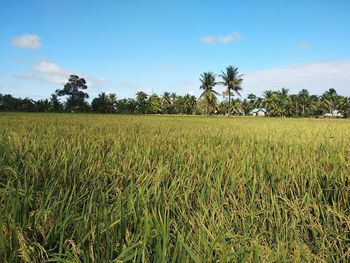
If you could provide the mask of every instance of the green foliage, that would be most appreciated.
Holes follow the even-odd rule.
[[[228,95],[229,100],[228,101],[228,110],[227,112],[229,116],[232,111],[231,104],[231,93],[232,91],[239,95],[241,97],[240,92],[242,89],[241,84],[242,86],[243,78],[242,80],[243,75],[239,74],[238,67],[230,66],[226,67],[226,72],[222,71],[220,77],[221,77],[223,81],[219,83],[225,85],[227,89],[226,91]]]
[[[117,99],[116,94],[112,93],[107,95],[103,92],[99,94],[97,98],[93,99],[93,100],[91,104],[92,109],[94,112],[103,113],[115,113],[117,110]]]
[[[84,78],[79,78],[79,76],[75,75],[70,75],[68,82],[65,84],[63,89],[61,90],[56,90],[56,95],[59,96],[68,96],[66,103],[67,107],[70,111],[70,112],[81,111],[85,111],[89,108],[88,107],[85,101],[86,98],[89,98],[89,95],[82,90],[88,89],[87,88],[86,82]]]
[[[350,208],[349,121],[342,120],[247,118],[210,118],[194,117],[82,115],[54,114],[25,114],[1,113],[0,118],[0,262],[349,262]]]
[[[143,113],[143,114],[147,113],[149,109],[149,105],[148,96],[145,92],[141,91],[140,91],[136,93],[136,102],[137,102],[136,106],[138,113]]]
[[[205,113],[207,116],[209,113],[209,111],[213,111],[215,108],[217,104],[217,100],[216,95],[218,95],[218,94],[214,89],[217,83],[215,79],[215,74],[211,72],[206,72],[202,74],[201,75],[200,79],[201,84],[200,89],[204,90],[202,94],[201,94],[199,98],[203,99],[206,108]]]
[[[265,107],[268,111],[268,116],[279,117],[320,117],[337,110],[343,117],[350,118],[350,97],[339,95],[334,89],[330,89],[319,96],[310,94],[305,88],[296,94],[289,94],[289,90],[284,88],[280,90],[266,90],[261,98],[253,94],[248,94],[247,98],[242,98],[238,97],[231,99],[234,94],[233,91],[224,90],[222,100],[218,100],[217,95],[219,94],[213,89],[216,86],[215,75],[211,73],[214,78],[213,84],[207,74],[207,80],[203,80],[204,74],[201,75],[201,80],[208,82],[201,86],[204,91],[198,99],[194,96],[189,94],[183,95],[166,92],[161,96],[154,94],[150,96],[141,91],[136,94],[136,98],[118,99],[115,94],[106,94],[102,92],[97,97],[92,100],[91,105],[84,100],[81,105],[73,110],[70,107],[69,97],[65,103],[61,103],[56,94],[52,94],[50,100],[45,99],[36,101],[28,98],[16,98],[10,95],[4,95],[0,94],[0,111],[41,112],[69,112],[73,111],[103,113],[132,114],[184,114],[188,115],[197,114],[205,114],[209,115],[214,113],[223,115],[228,113],[236,115],[249,115],[254,108]],[[229,100],[226,99],[229,94]],[[210,88],[203,88],[211,86]]]

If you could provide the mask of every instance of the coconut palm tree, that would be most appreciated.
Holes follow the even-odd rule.
[[[310,109],[310,95],[308,90],[306,89],[302,89],[298,94],[299,105],[301,106],[302,110],[302,116],[305,117],[309,111]]]
[[[139,112],[144,114],[147,113],[149,104],[148,101],[148,95],[144,92],[142,91],[140,91],[136,93],[137,108]]]
[[[340,96],[339,97],[339,101],[338,99],[339,103],[338,106],[340,111],[344,114],[344,115],[347,119],[350,115],[350,97]]]
[[[191,114],[195,111],[196,105],[196,101],[197,103],[196,97],[190,94],[186,94],[183,98],[184,102],[183,105],[183,109],[185,114]]]
[[[248,94],[247,99],[248,99],[250,104],[255,107],[258,99],[256,95],[251,93],[252,94]]]
[[[321,97],[321,99],[324,105],[327,106],[328,111],[331,112],[336,109],[338,108],[339,98],[339,97],[335,89],[329,89],[329,90],[323,93]]]
[[[267,108],[272,115],[275,115],[278,111],[279,113],[278,104],[278,98],[276,92],[271,90],[267,90],[263,92],[263,98],[262,103],[261,103],[263,107]]]
[[[229,102],[229,106],[228,115],[230,115],[231,107],[231,91],[233,91],[241,97],[240,92],[242,89],[241,85],[243,81],[242,77],[243,75],[238,73],[238,67],[230,66],[226,67],[226,72],[221,71],[223,72],[220,75],[223,81],[219,83],[227,87],[228,96]]]
[[[107,109],[108,113],[112,113],[117,111],[117,95],[114,93],[109,93],[107,96],[107,100],[108,104]]]
[[[210,72],[206,72],[202,74],[201,74],[200,78],[201,84],[200,89],[204,90],[202,94],[201,94],[199,98],[203,98],[206,106],[206,115],[208,115],[210,106],[211,108],[215,107],[217,99],[215,96],[219,94],[214,90],[214,88],[217,83],[215,77],[216,77],[214,73]]]
[[[162,103],[162,112],[168,114],[172,113],[173,105],[172,107],[172,102],[170,97],[170,93],[168,92],[164,92],[162,96],[161,105]]]
[[[285,88],[283,88],[279,91],[277,91],[277,95],[278,101],[281,117],[283,117],[286,113],[287,107],[289,102],[288,98],[289,98],[288,94],[289,90]]]

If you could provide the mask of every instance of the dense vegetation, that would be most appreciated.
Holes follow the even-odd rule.
[[[349,203],[350,181],[349,122],[345,120],[242,118],[205,118],[201,117],[88,115],[1,113],[0,121],[0,261],[41,262],[47,260],[62,262],[126,262],[247,262],[350,262],[350,210]]]
[[[296,94],[292,94],[288,95],[288,90],[284,89],[278,91],[265,91],[262,98],[250,93],[246,99],[236,98],[231,101],[231,110],[228,112],[229,104],[225,97],[220,103],[216,100],[214,106],[209,106],[208,113],[226,114],[229,112],[234,115],[248,115],[252,109],[263,107],[269,109],[269,116],[300,117],[315,117],[337,110],[345,117],[350,117],[350,97],[341,96],[333,89],[328,90],[320,96],[314,95],[310,95],[307,90],[303,90]],[[172,93],[166,92],[161,96],[156,94],[148,95],[141,91],[136,94],[136,98],[118,99],[115,94],[109,94],[101,93],[98,97],[93,99],[91,105],[86,101],[74,110],[78,112],[114,113],[121,114],[178,114],[197,115],[206,113],[206,107],[205,100],[189,94],[183,96]],[[14,97],[10,95],[0,95],[0,111],[39,112],[70,112],[70,107],[65,103],[61,103],[54,93],[49,101],[49,99],[35,101],[28,98],[23,99]]]
[[[167,92],[161,95],[153,94],[149,95],[142,91],[136,92],[136,98],[118,99],[116,94],[101,93],[89,103],[86,99],[90,96],[84,91],[87,87],[85,80],[72,74],[62,90],[58,90],[48,99],[35,101],[29,98],[22,99],[7,95],[0,94],[0,111],[41,112],[85,112],[131,114],[181,114],[192,115],[205,114],[248,115],[255,108],[267,108],[269,116],[290,117],[318,117],[336,110],[344,117],[350,117],[350,97],[339,95],[335,89],[329,89],[320,96],[311,94],[305,88],[296,94],[289,94],[288,89],[283,88],[277,91],[270,90],[264,91],[262,98],[250,93],[244,100],[240,94],[243,78],[235,67],[229,66],[219,76],[219,82],[215,74],[208,72],[201,74],[199,88],[203,91],[199,98],[189,94],[183,96]],[[217,85],[222,85],[227,88],[222,95],[222,100],[218,100],[219,93],[215,89]],[[62,103],[58,97],[65,96],[66,100]],[[232,99],[234,95],[238,96]]]

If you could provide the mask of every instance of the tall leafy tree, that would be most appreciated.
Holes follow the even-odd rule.
[[[137,109],[139,112],[144,114],[148,112],[148,95],[144,92],[142,91],[140,91],[136,93]]]
[[[289,90],[285,88],[282,88],[281,90],[276,93],[278,100],[279,112],[282,117],[286,115],[287,109],[289,103],[288,94]]]
[[[21,100],[18,98],[16,98],[9,94],[1,95],[0,93],[0,109],[4,111],[14,111],[18,110],[21,103]]]
[[[161,99],[158,95],[154,94],[152,94],[149,98],[149,107],[150,113],[156,114],[161,112]]]
[[[323,101],[323,105],[327,110],[328,112],[332,112],[333,110],[338,109],[339,97],[335,89],[329,89],[329,90],[323,93],[321,97],[322,103]]]
[[[226,86],[228,95],[229,104],[228,115],[230,115],[231,109],[231,93],[232,91],[239,95],[241,97],[240,92],[242,89],[241,84],[242,86],[243,78],[242,80],[243,75],[239,74],[238,67],[229,66],[227,67],[226,68],[226,72],[221,71],[223,72],[220,75],[223,81],[221,82],[220,83]]]
[[[216,105],[217,100],[216,95],[218,95],[218,94],[214,89],[217,83],[215,77],[217,76],[211,72],[206,72],[202,74],[201,74],[200,78],[201,84],[200,89],[204,90],[202,94],[201,93],[200,98],[204,100],[205,105],[206,109],[205,112],[207,116],[209,113],[209,109],[211,108],[213,109]]]
[[[33,100],[27,97],[23,99],[19,99],[19,111],[30,112],[32,112],[37,111],[36,102]]]
[[[172,112],[173,107],[169,92],[164,92],[161,99],[161,105],[162,113],[171,114]]]
[[[187,114],[193,114],[196,108],[196,102],[197,100],[195,96],[194,95],[186,94],[183,98],[184,102],[183,109],[182,113]]]
[[[82,110],[87,107],[85,106],[87,105],[85,99],[89,98],[89,95],[85,92],[83,91],[87,89],[87,87],[86,82],[84,78],[80,78],[79,76],[75,75],[70,75],[68,82],[65,84],[63,89],[61,90],[56,90],[56,95],[59,96],[68,96],[66,103],[67,108],[72,112]]]
[[[244,114],[244,115],[248,115],[251,110],[253,109],[252,105],[249,101],[248,99],[244,99],[241,104],[241,108]]]
[[[92,108],[93,111],[96,112],[103,113],[107,113],[107,105],[108,103],[106,94],[103,92],[99,94],[98,97],[97,97],[93,99],[91,104]]]
[[[350,117],[350,97],[340,96],[339,99],[339,110],[343,113],[346,118]]]
[[[263,97],[264,97],[262,101],[262,106],[263,106],[269,110],[273,115],[276,108],[276,106],[277,100],[275,92],[271,90],[267,90],[263,92]]]
[[[256,105],[258,100],[258,97],[254,94],[250,93],[252,94],[248,94],[247,98],[250,104],[254,107],[258,106]]]
[[[302,113],[301,111],[302,116],[306,116],[308,113],[310,109],[310,95],[308,90],[306,89],[302,89],[298,94],[298,99],[300,107],[301,105]]]
[[[131,98],[127,99],[122,99],[117,101],[117,109],[118,113],[127,114],[132,114],[136,113],[137,103],[135,99]]]
[[[62,103],[59,100],[57,95],[55,94],[51,94],[50,103],[50,111],[53,112],[59,112],[63,111],[63,107]]]
[[[38,112],[49,112],[50,110],[51,105],[49,100],[47,99],[42,99],[44,100],[40,100],[36,101],[36,108]]]
[[[179,110],[177,106],[178,102],[178,97],[176,93],[174,92],[173,91],[170,95],[171,108],[171,112],[176,114],[179,113]]]
[[[111,113],[116,112],[117,106],[117,99],[116,94],[113,93],[109,94],[103,92],[99,94],[97,98],[93,99],[91,106],[93,111],[95,112],[104,113]]]
[[[110,93],[107,95],[108,99],[108,105],[107,110],[109,113],[113,113],[117,111],[117,103],[118,105],[117,95],[114,93]]]

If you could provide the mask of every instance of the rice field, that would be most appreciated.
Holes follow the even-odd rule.
[[[350,262],[350,120],[334,120],[238,117],[234,118],[165,116],[132,116],[77,114],[36,114],[2,113],[0,117],[0,262],[9,262]]]

